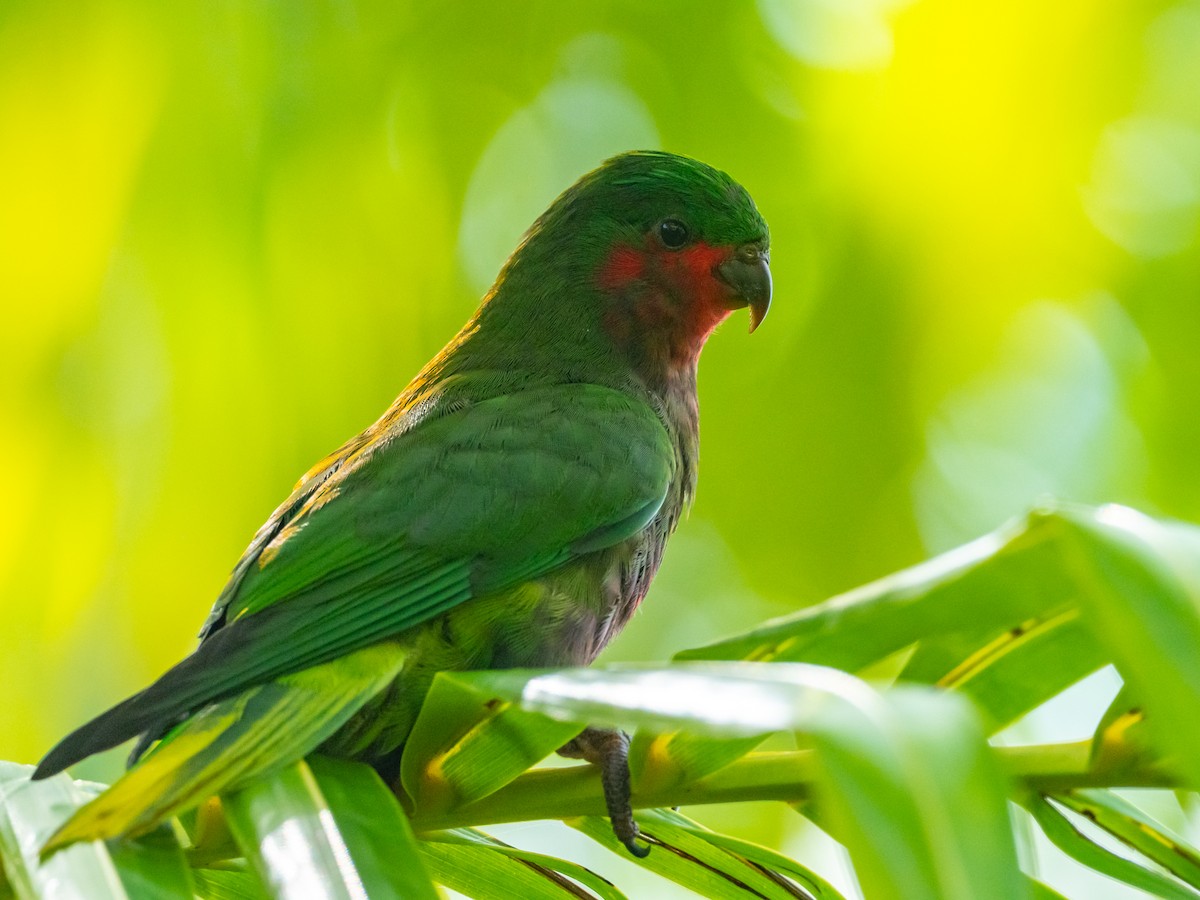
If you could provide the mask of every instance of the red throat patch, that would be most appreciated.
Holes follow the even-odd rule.
[[[716,266],[733,254],[733,249],[699,242],[681,250],[668,250],[649,239],[644,246],[620,245],[612,250],[599,269],[597,282],[607,293],[629,294],[633,305],[614,307],[606,321],[606,327],[614,339],[626,344],[637,335],[645,337],[660,335],[673,363],[694,362],[710,333],[732,310],[730,288],[716,276]]]

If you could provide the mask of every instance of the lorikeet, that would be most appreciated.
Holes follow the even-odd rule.
[[[631,152],[609,160],[563,193],[533,225],[470,320],[375,423],[311,469],[255,536],[202,627],[198,649],[155,682],[69,735],[42,760],[33,777],[43,779],[96,752],[138,736],[129,771],[106,792],[76,812],[47,843],[48,850],[79,840],[136,835],[212,796],[315,751],[367,761],[394,781],[399,755],[433,676],[440,670],[587,665],[629,619],[646,593],[668,538],[694,494],[698,451],[697,360],[708,335],[732,310],[749,305],[752,332],[765,315],[771,295],[767,226],[746,191],[725,174],[698,161],[662,152]],[[626,739],[618,733],[589,729],[561,751],[599,764],[614,831],[632,851],[643,854],[630,808]]]

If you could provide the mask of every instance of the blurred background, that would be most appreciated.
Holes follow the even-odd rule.
[[[525,228],[556,194],[611,153],[654,146],[693,155],[728,171],[749,188],[773,228],[774,309],[752,339],[740,314],[712,339],[702,361],[703,459],[699,495],[643,611],[604,658],[654,660],[808,604],[977,536],[1046,495],[1129,503],[1152,513],[1200,521],[1200,314],[1200,1],[1128,0],[964,4],[950,0],[418,4],[376,0],[278,3],[2,0],[0,27],[0,468],[5,474],[0,532],[0,757],[33,763],[63,732],[154,678],[191,648],[195,631],[248,539],[309,465],[373,420],[470,313]],[[706,821],[814,860],[845,885],[845,862],[790,810],[748,806],[705,811]],[[537,824],[506,829],[510,841],[586,856],[584,840]],[[1131,896],[1076,877],[1046,854],[1046,878],[1075,896]],[[111,779],[120,756],[84,763],[76,774]]]

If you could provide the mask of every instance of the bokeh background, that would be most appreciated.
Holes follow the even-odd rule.
[[[773,228],[774,310],[752,339],[737,315],[711,341],[702,361],[703,459],[699,496],[645,608],[605,658],[655,660],[902,567],[988,530],[1045,495],[1129,503],[1153,513],[1200,521],[1200,243],[1200,3],[1155,0],[971,3],[946,0],[759,0],[755,2],[456,3],[0,0],[0,603],[0,757],[32,763],[62,732],[152,679],[191,648],[195,631],[249,537],[310,464],[371,421],[465,319],[524,229],[557,192],[611,153],[651,146],[691,154],[727,170],[750,189]],[[739,807],[705,812],[709,822],[826,862],[845,883],[844,862],[788,810]],[[588,852],[548,826],[520,826],[505,836],[554,851]],[[1047,856],[1048,879],[1080,896],[1132,896],[1086,881]],[[81,775],[112,777],[118,757],[80,765]]]

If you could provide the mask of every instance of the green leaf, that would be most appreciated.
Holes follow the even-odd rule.
[[[101,786],[74,783],[65,773],[37,782],[28,780],[33,768],[0,761],[0,853],[14,893],[21,898],[59,897],[102,898],[192,898],[192,882],[181,851],[169,828],[164,827],[136,841],[128,842],[112,851],[102,842],[80,842],[41,859],[40,848],[69,815],[93,796]]]
[[[966,694],[984,714],[988,733],[995,733],[1107,663],[1109,657],[1082,621],[1079,608],[1060,608],[1051,616],[1016,623],[999,631],[975,631],[924,639],[901,676],[903,680],[933,684]]]
[[[203,900],[270,900],[258,878],[252,873],[235,869],[218,869],[200,868],[193,871],[199,898]]]
[[[1016,898],[1026,896],[1027,886],[1020,877],[1006,803],[1006,786],[972,711],[958,697],[911,691],[894,691],[883,697],[864,694],[832,710],[812,736],[818,759],[816,804],[831,833],[849,848],[866,895],[873,898]]]
[[[1037,879],[1030,878],[1027,879],[1030,889],[1030,895],[1033,900],[1067,900],[1062,895]]]
[[[39,859],[40,848],[59,825],[86,799],[65,774],[39,782],[29,781],[33,767],[0,762],[0,852],[14,892],[21,898],[39,898],[53,886],[57,886],[64,896],[106,898],[127,898],[127,894],[105,845],[99,842],[74,844],[43,861]]]
[[[1085,836],[1043,797],[1029,797],[1021,800],[1022,806],[1030,812],[1049,840],[1065,854],[1085,866],[1164,900],[1195,900],[1200,894],[1173,879],[1118,856],[1096,844]]]
[[[827,881],[813,871],[794,860],[764,846],[712,831],[678,812],[668,809],[646,810],[639,815],[639,821],[649,822],[659,819],[666,821],[705,840],[714,845],[737,855],[765,869],[783,873],[795,880],[816,900],[844,900],[843,895]]]
[[[355,869],[374,896],[390,892],[396,896],[418,900],[436,900],[437,894],[421,861],[419,846],[408,820],[394,795],[372,768],[364,764],[316,756],[308,762],[320,792],[327,802],[337,828],[349,848]]]
[[[405,858],[403,834],[397,835],[395,867],[390,869],[379,864],[381,834],[365,846],[358,842],[349,847],[334,813],[307,763],[300,762],[274,773],[222,798],[228,823],[240,847],[274,898],[340,899],[391,896],[409,885],[421,885],[419,864],[410,856]],[[346,776],[345,770],[326,768],[325,775],[335,794],[344,821],[358,838],[361,821],[346,811],[343,793],[354,789],[341,782]],[[371,791],[363,792],[363,805],[378,810],[382,805]],[[434,895],[427,880],[417,897]]]
[[[955,696],[910,686],[880,694],[864,682],[836,670],[800,664],[728,663],[680,663],[669,667],[493,673],[488,683],[500,693],[551,715],[624,727],[639,726],[658,730],[683,727],[714,734],[743,734],[795,728],[808,736],[816,748],[823,809],[851,850],[869,895],[881,897],[1022,897],[1027,886],[1020,880],[1006,806],[1006,785],[969,705]]]
[[[116,866],[118,874],[131,897],[189,897],[194,888],[187,858],[174,828],[166,823],[135,839],[128,839],[106,844]],[[75,785],[85,800],[90,800],[104,791],[108,785],[76,780]]]
[[[1162,524],[1125,507],[1109,506],[1096,511],[1064,517],[1070,539],[1064,547],[1066,560],[1081,587],[1082,604],[1099,639],[1105,644],[1132,693],[1143,701],[1147,716],[1147,727],[1156,747],[1171,753],[1170,762],[1196,787],[1200,787],[1200,758],[1194,750],[1200,745],[1200,719],[1194,712],[1200,705],[1200,553],[1200,529],[1190,526]]]
[[[918,645],[904,677],[959,688],[979,702],[997,729],[1109,660],[1114,660],[1136,694],[1146,700],[1157,745],[1172,749],[1194,784],[1200,785],[1200,758],[1188,749],[1200,745],[1200,719],[1188,714],[1200,697],[1200,573],[1200,528],[1157,522],[1124,507],[1087,508],[1064,504],[1032,512],[1026,519],[927,562],[742,635],[680,654],[679,659],[803,660],[856,671],[906,647]]]
[[[745,900],[752,897],[773,900],[792,900],[806,895],[784,881],[773,878],[759,866],[734,852],[716,845],[691,832],[660,817],[638,816],[637,820],[643,836],[651,845],[651,852],[643,859],[634,858],[614,836],[609,821],[605,818],[589,816],[565,820],[569,824],[615,853],[621,853],[640,866],[706,897],[716,900]]]
[[[169,825],[165,824],[133,840],[123,840],[109,847],[120,878],[131,898],[166,898],[170,897],[189,898],[195,888],[186,857],[174,831]]]
[[[1200,852],[1184,839],[1120,796],[1105,790],[1081,790],[1053,797],[1056,802],[1089,820],[1193,887],[1200,888]]]
[[[667,665],[624,665],[601,668],[548,670],[511,670],[465,674],[461,677],[485,683],[497,695],[560,720],[631,729],[644,728],[660,733],[685,728],[695,733],[717,737],[761,736],[776,731],[791,731],[804,727],[825,705],[849,691],[874,691],[858,678],[831,668],[793,663],[693,662]]]
[[[1155,757],[1145,722],[1145,714],[1141,704],[1126,685],[1122,687],[1103,715],[1095,730],[1092,742],[1092,767],[1106,772],[1117,773],[1136,765],[1139,761]]]
[[[684,731],[674,731],[658,735],[640,731],[632,741],[629,754],[629,765],[635,789],[647,792],[668,790],[679,785],[697,780],[718,771],[751,751],[762,742],[763,736],[734,739],[717,739]]]
[[[561,900],[572,897],[590,900],[597,897],[609,897],[620,900],[620,894],[611,892],[595,894],[557,872],[555,866],[571,866],[567,862],[533,854],[516,855],[500,852],[501,846],[495,839],[475,840],[450,839],[450,832],[439,832],[420,844],[420,851],[426,867],[437,883],[479,900]]]
[[[576,863],[543,854],[520,850],[476,829],[461,828],[431,833],[425,836],[427,841],[436,841],[445,843],[485,847],[504,857],[521,862],[541,870],[557,873],[577,882],[603,900],[625,900],[624,896],[611,882],[589,869]]]
[[[1050,617],[1074,604],[1070,577],[1056,558],[1059,524],[1056,510],[1039,510],[976,541],[790,616],[769,622],[745,634],[677,654],[676,660],[741,659],[756,661],[802,661],[856,671],[914,643],[962,633],[997,633],[1023,622]]]
[[[490,689],[486,673],[441,672],[436,676],[405,747],[401,768],[401,780],[415,807],[423,813],[436,814],[473,801],[490,794],[565,744],[579,732],[583,726],[557,721],[513,705]]]

